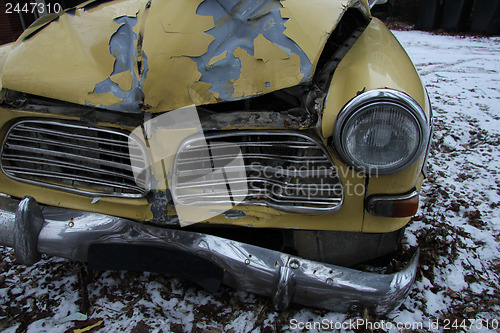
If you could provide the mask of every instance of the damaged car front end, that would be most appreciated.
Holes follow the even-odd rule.
[[[431,128],[431,111],[426,92],[408,56],[388,29],[370,14],[368,2],[362,0],[277,1],[193,0],[185,1],[92,1],[36,22],[14,43],[0,47],[1,98],[0,117],[1,157],[0,244],[14,248],[17,261],[33,265],[42,253],[85,262],[94,268],[141,270],[175,274],[190,278],[211,291],[221,283],[271,297],[277,309],[285,309],[293,302],[342,312],[358,306],[383,315],[398,306],[408,294],[416,274],[418,253],[410,260],[406,268],[393,274],[376,274],[345,268],[398,250],[405,227],[417,210]]]

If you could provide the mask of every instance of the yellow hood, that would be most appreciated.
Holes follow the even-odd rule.
[[[258,95],[310,81],[322,50],[330,34],[348,7],[361,4],[366,9],[366,1],[332,0],[161,0],[118,0],[110,2],[89,2],[65,13],[37,23],[20,37],[6,59],[2,79],[3,88],[70,102],[124,112],[167,111],[194,104],[198,105],[235,100]]]
[[[12,48],[13,43],[8,43],[10,44],[5,44],[0,46],[0,89],[2,89],[2,82],[1,78],[2,78],[3,69],[7,56],[9,52]]]

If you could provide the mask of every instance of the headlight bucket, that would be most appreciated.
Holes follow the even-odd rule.
[[[427,148],[429,137],[429,126],[426,115],[417,102],[407,95],[397,91],[386,89],[379,89],[363,93],[352,99],[343,109],[340,113],[335,124],[333,142],[337,152],[344,162],[357,169],[366,173],[380,175],[395,174],[408,168],[420,158]]]

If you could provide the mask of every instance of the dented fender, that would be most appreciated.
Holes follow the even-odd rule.
[[[403,92],[411,96],[422,108],[429,119],[431,115],[431,110],[424,86],[410,58],[394,36],[379,19],[374,18],[340,62],[334,73],[329,90],[329,94],[322,118],[322,133],[325,138],[332,137],[336,119],[344,106],[361,92],[377,89],[387,88]],[[414,188],[420,190],[423,180],[422,169],[425,159],[424,155],[413,166],[397,174],[370,177],[366,192],[367,196],[378,193],[396,194],[408,192]],[[389,220],[365,213],[362,232],[388,232],[397,230],[405,226],[410,218],[393,218]],[[348,170],[348,166],[338,158],[336,165],[341,169]]]

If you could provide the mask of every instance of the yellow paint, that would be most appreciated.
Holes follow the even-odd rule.
[[[21,42],[26,38],[35,33],[59,17],[63,13],[50,13],[42,16],[25,29],[16,42],[16,45]]]
[[[178,106],[178,108],[193,104],[190,94],[190,87],[200,79],[201,75],[197,69],[195,62],[189,58],[185,57],[179,57],[171,58],[167,56],[161,60],[158,56],[157,62],[150,60],[150,70],[144,85],[144,89],[147,93],[145,100],[146,104],[152,106],[153,110],[169,110],[171,106]],[[214,99],[209,92],[205,93],[199,90],[197,98],[207,98],[202,102],[213,101]]]
[[[254,57],[263,61],[266,62],[273,60],[284,60],[290,58],[287,54],[277,46],[266,38],[260,33],[254,40]]]
[[[344,105],[364,89],[367,91],[372,89],[387,88],[405,92],[415,99],[422,107],[426,107],[426,95],[420,79],[411,61],[404,50],[389,30],[378,19],[374,18],[367,28],[340,63],[334,74],[329,91],[328,104],[325,109],[323,119],[322,132],[325,137],[332,137],[336,117]]]
[[[225,59],[227,55],[227,51],[224,52],[218,56],[211,58],[209,62],[209,65],[213,65],[216,62],[220,60]]]
[[[145,26],[143,49],[148,57],[149,72],[144,87],[146,104],[152,107],[152,111],[172,110],[196,103],[200,104],[213,103],[216,99],[208,90],[211,86],[197,83],[201,76],[194,61],[190,57],[200,56],[206,52],[214,37],[204,32],[214,27],[213,17],[196,15],[196,10],[202,0],[184,2],[170,1],[157,1],[152,3]],[[206,92],[201,88],[207,88]]]
[[[145,5],[146,1],[126,1],[110,2],[91,11],[77,10],[75,15],[62,14],[57,21],[53,21],[32,37],[23,41],[19,40],[8,56],[3,75],[3,86],[10,89],[85,105],[89,94],[93,91],[96,84],[106,79],[112,73],[114,60],[109,51],[109,41],[111,36],[120,25],[111,20],[117,14],[134,16]]]
[[[151,55],[150,69],[153,70],[156,63],[154,60],[167,59],[173,57],[179,57],[183,56],[188,57],[197,57],[206,53],[208,46],[214,39],[214,37],[201,31],[197,34],[192,34],[189,38],[186,34],[180,33],[165,33],[161,31],[157,34],[151,34],[151,30],[147,30],[148,34],[145,35],[143,47],[147,54]],[[149,28],[148,23],[145,27]]]
[[[0,89],[2,89],[2,73],[4,64],[7,58],[8,52],[12,49],[13,43],[8,43],[10,44],[5,44],[0,46]]]
[[[282,16],[289,19],[285,24],[286,29],[284,33],[301,47],[314,65],[316,64],[318,60],[324,45],[330,34],[336,26],[344,11],[352,1],[339,1],[307,0],[307,7],[304,9],[304,0],[287,0],[282,2],[283,7],[281,10]]]
[[[102,105],[107,106],[115,104],[120,102],[121,100],[122,99],[118,98],[111,93],[106,93],[96,94],[92,92],[88,94],[87,100],[91,100],[93,105],[98,106],[98,107]]]
[[[254,57],[247,53],[244,49],[237,47],[234,52],[235,57],[241,60],[242,66],[241,75],[239,79],[234,82],[234,86],[235,90],[233,94],[234,98],[270,92],[276,89],[276,87],[292,86],[302,80],[303,76],[300,72],[300,59],[298,55],[294,53],[289,59],[276,59],[273,61],[265,61]],[[267,82],[272,83],[269,87],[265,86]]]
[[[418,75],[406,53],[389,30],[378,20],[374,18],[365,31],[340,63],[334,74],[329,93],[328,104],[324,111],[322,130],[324,137],[332,136],[336,117],[346,103],[353,98],[363,89],[368,90],[383,88],[388,88],[405,92],[415,99],[424,109],[428,116],[429,108],[424,88]],[[367,190],[367,195],[376,194],[399,194],[407,192],[416,187],[421,176],[423,157],[408,169],[395,175],[371,177]],[[364,232],[386,232],[396,230],[408,223],[409,218],[393,219],[376,217],[366,213],[363,228]]]
[[[147,34],[180,33],[184,35],[191,34],[198,36],[208,30],[212,29],[214,25],[213,17],[209,16],[201,16],[196,14],[197,9],[202,0],[193,0],[189,1],[153,1],[150,10],[150,18],[148,18],[147,27]],[[157,30],[158,23],[162,30]]]
[[[199,81],[193,83],[188,85],[188,90],[189,98],[195,105],[199,105],[207,102],[212,103],[216,103],[219,96],[218,93],[212,94],[209,90],[212,86],[211,84]]]
[[[130,72],[131,71],[125,71],[120,73],[112,75],[110,78],[113,82],[117,83],[120,88],[125,91],[129,91],[131,89],[132,85],[132,76]]]
[[[76,329],[75,328],[74,333],[82,333],[87,332],[97,327],[101,326],[104,322],[103,320],[99,320],[101,321],[97,321],[96,323],[81,329]]]

